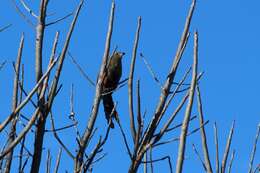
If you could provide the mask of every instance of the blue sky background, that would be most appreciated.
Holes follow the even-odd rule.
[[[219,128],[220,156],[221,160],[226,143],[226,140],[232,121],[236,120],[234,138],[231,148],[236,150],[233,168],[233,172],[244,172],[248,170],[249,158],[257,126],[260,120],[259,93],[260,84],[258,76],[260,72],[260,58],[259,43],[260,37],[259,10],[260,2],[256,0],[247,1],[243,0],[230,0],[206,1],[198,0],[191,27],[191,36],[182,60],[176,79],[180,79],[188,67],[192,64],[193,32],[197,29],[199,33],[199,70],[205,73],[200,83],[204,109],[204,117],[211,121],[206,127],[211,160],[215,166],[215,153],[213,133],[213,125],[216,120]],[[191,0],[179,1],[152,1],[138,0],[124,1],[116,0],[116,11],[112,44],[112,49],[118,44],[118,49],[127,53],[123,61],[123,79],[128,76],[135,31],[137,23],[137,17],[142,15],[142,26],[138,53],[143,53],[162,83],[165,79],[177,47]],[[0,122],[6,117],[11,109],[11,101],[14,71],[11,64],[16,58],[21,33],[25,32],[25,43],[22,61],[25,65],[25,88],[28,92],[35,84],[34,61],[35,30],[18,15],[10,0],[0,0],[0,27],[11,23],[12,27],[0,34],[0,62],[7,60],[7,65],[0,71],[0,94],[5,97],[0,97],[1,113]],[[69,50],[91,78],[95,81],[101,63],[104,47],[111,1],[86,1],[81,13],[70,44]],[[60,82],[64,85],[55,101],[53,110],[57,128],[71,123],[68,118],[69,110],[69,93],[71,84],[74,83],[75,93],[75,107],[76,117],[79,121],[79,129],[85,128],[91,108],[94,93],[94,89],[80,74],[78,70],[72,63],[71,59],[67,57]],[[94,166],[94,172],[127,172],[129,159],[119,130],[117,126],[111,133],[104,150],[108,155]],[[154,81],[139,56],[137,56],[135,79],[141,79],[142,112],[147,111],[147,120],[154,111],[161,90]],[[59,50],[60,52],[72,17],[61,22],[46,29],[44,48],[44,70],[48,61],[55,32],[60,31]],[[184,169],[184,173],[203,172],[203,168],[192,149],[192,143],[196,144],[197,148],[201,151],[200,133],[197,133],[188,138],[186,157]],[[50,0],[48,11],[49,16],[47,21],[52,21],[73,11],[76,7],[79,1],[71,0]],[[129,129],[127,86],[114,93],[114,98],[118,103],[118,110],[125,129]],[[47,133],[45,139],[41,172],[45,172],[45,164],[47,149],[51,148],[53,165],[59,148],[51,133]],[[154,150],[154,158],[159,158],[166,155],[171,155],[172,163],[175,171],[178,143],[173,143]],[[74,129],[69,129],[60,133],[60,137],[64,140],[67,146],[74,152],[76,147],[75,134]],[[62,158],[60,172],[73,171],[73,162],[64,152]],[[105,122],[102,106],[96,124],[99,129],[97,137],[104,134]],[[167,161],[155,163],[155,172],[168,172]],[[39,1],[25,0],[36,14],[38,14]],[[180,94],[170,107],[167,115],[174,111],[182,95]],[[21,112],[29,117],[33,108],[29,106]],[[164,139],[180,136],[178,130],[168,135]],[[31,150],[33,137],[31,133],[27,139],[27,144]],[[181,112],[174,124],[182,122],[184,111]],[[258,149],[255,159],[255,165],[260,163],[260,153]],[[191,129],[197,128],[199,122],[196,120],[191,123]],[[197,116],[196,105],[192,114]],[[31,17],[30,18],[35,24],[36,20]],[[50,122],[46,127],[50,130]],[[0,135],[5,138],[5,133]],[[15,166],[12,172],[16,172]],[[130,142],[130,132],[128,138]]]

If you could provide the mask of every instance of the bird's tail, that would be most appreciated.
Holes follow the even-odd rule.
[[[103,96],[103,103],[105,115],[108,123],[111,128],[114,128],[114,124],[112,120],[112,117],[116,119],[117,121],[118,117],[118,114],[115,108],[112,96],[112,94],[107,94]]]

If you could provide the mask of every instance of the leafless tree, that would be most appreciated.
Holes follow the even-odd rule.
[[[114,25],[116,9],[116,3],[113,1],[111,6],[104,51],[101,65],[99,71],[97,81],[93,82],[73,56],[68,50],[77,21],[85,1],[80,0],[75,11],[52,22],[47,22],[49,0],[40,0],[38,15],[32,10],[24,0],[17,1],[11,0],[18,14],[34,29],[36,34],[35,43],[35,75],[36,81],[29,93],[24,85],[24,76],[23,53],[26,37],[22,32],[16,60],[13,64],[14,74],[12,104],[12,110],[0,124],[0,133],[8,133],[7,138],[1,141],[2,147],[0,154],[0,171],[7,173],[11,172],[15,157],[18,157],[18,171],[22,173],[27,166],[31,173],[39,172],[42,159],[44,137],[47,132],[51,132],[58,143],[60,149],[57,156],[55,164],[52,163],[54,157],[52,152],[48,149],[46,164],[46,172],[51,172],[51,165],[54,165],[54,172],[58,172],[62,156],[66,154],[71,160],[71,167],[74,167],[74,173],[92,172],[96,162],[98,162],[107,155],[103,150],[111,131],[109,125],[104,132],[97,132],[96,121],[103,94],[103,87],[105,73],[110,60],[111,50],[111,42]],[[190,27],[197,0],[192,0],[176,52],[164,83],[159,80],[143,54],[138,49],[141,34],[142,18],[138,16],[137,27],[134,39],[129,75],[127,79],[122,81],[116,90],[128,83],[128,103],[130,124],[128,125],[120,121],[121,117],[117,117],[117,122],[130,162],[128,169],[129,173],[137,172],[143,163],[145,172],[154,172],[154,162],[167,161],[169,172],[173,172],[173,166],[176,173],[183,172],[187,141],[189,136],[200,130],[204,160],[194,144],[193,147],[195,154],[199,159],[206,173],[231,172],[232,165],[235,155],[235,150],[233,150],[230,162],[227,166],[235,124],[235,120],[232,124],[221,164],[219,162],[219,144],[216,122],[214,126],[215,145],[216,149],[215,171],[210,158],[210,150],[207,143],[208,138],[204,127],[210,122],[204,120],[199,82],[204,74],[198,72],[199,59],[198,55],[199,47],[199,31],[191,32]],[[61,90],[60,79],[63,71],[64,59],[69,56],[80,72],[95,90],[91,112],[83,129],[79,129],[74,110],[74,92],[72,84],[70,96],[70,113],[69,117],[73,123],[57,129],[55,118],[52,111],[55,99]],[[160,87],[160,94],[156,106],[148,108],[154,110],[153,114],[145,117],[142,112],[140,80],[135,78],[135,63],[138,56],[142,59],[152,77]],[[73,17],[60,53],[57,53],[61,33],[57,31],[52,45],[52,50],[49,56],[49,61],[46,71],[43,62],[43,48],[47,45],[44,41],[47,27],[62,21],[71,16]],[[176,82],[179,67],[183,54],[190,39],[190,35],[193,35],[193,55],[190,55],[191,67],[187,69],[181,80]],[[172,155],[164,155],[160,158],[153,159],[153,150],[164,145],[169,145],[175,141],[179,141],[176,164],[172,164]],[[76,148],[71,148],[66,145],[66,139],[62,139],[57,133],[69,128],[74,128],[76,132],[75,137]],[[249,173],[259,171],[259,166],[254,169],[253,164],[260,130],[259,125],[249,164]],[[190,123],[198,117],[192,115],[192,111],[196,102],[196,95],[198,108],[199,124],[196,129],[189,130]],[[183,96],[175,110],[169,116],[165,113],[171,111],[170,104],[174,101],[179,101],[175,98],[180,92]],[[32,153],[26,146],[27,136],[34,134],[33,149]],[[21,111],[27,107],[30,103],[34,106],[30,117],[24,116]],[[180,132],[179,136],[166,141],[162,138],[174,130]],[[176,126],[172,126],[176,116],[183,116],[183,121]],[[9,24],[0,28],[0,32],[3,32],[13,25]],[[50,119],[51,130],[46,129],[47,119]],[[0,66],[0,71],[7,62],[3,61]],[[22,129],[16,127],[18,123],[22,123]],[[191,72],[191,81],[186,80]],[[179,112],[185,108],[184,116]],[[134,83],[136,83],[136,95],[134,91]],[[24,15],[22,8],[29,13]],[[27,123],[23,123],[20,119],[25,119]],[[94,136],[100,136],[96,142]],[[130,140],[126,135],[131,134]],[[116,109],[115,103],[112,113]],[[31,160],[31,166],[27,163]]]

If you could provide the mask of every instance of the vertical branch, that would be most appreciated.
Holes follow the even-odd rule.
[[[108,59],[110,49],[110,45],[112,36],[113,26],[114,17],[115,5],[114,0],[112,3],[110,14],[108,30],[106,40],[105,49],[101,66],[100,70],[97,84],[96,88],[96,92],[92,109],[91,115],[88,122],[87,128],[86,128],[83,136],[80,142],[80,147],[75,160],[75,166],[74,171],[76,172],[80,171],[80,168],[83,162],[83,155],[86,148],[86,146],[91,136],[95,123],[98,114],[98,110],[101,99],[102,87],[104,76],[104,74]]]
[[[45,27],[45,21],[46,17],[47,5],[49,1],[50,0],[41,0],[40,7],[39,6],[39,11],[38,24],[36,28],[36,37],[35,54],[35,66],[36,78],[36,82],[38,82],[42,75],[42,54],[43,42]]]
[[[19,154],[19,161],[18,172],[21,173],[22,173],[22,168],[23,158],[24,146],[26,137],[24,137],[21,142],[21,146]],[[24,82],[24,64],[22,64],[21,77],[21,83],[20,87],[23,88]],[[19,104],[21,104],[22,100],[23,93],[21,92],[20,91],[20,96],[19,100],[20,98]]]
[[[211,173],[213,172],[212,169],[210,160],[209,155],[207,141],[206,134],[204,126],[202,126],[204,123],[204,118],[203,116],[202,105],[200,91],[198,84],[196,88],[197,94],[198,110],[199,110],[200,122],[201,130],[200,128],[201,133],[201,137],[204,154],[204,157],[207,173]]]
[[[183,121],[181,133],[180,137],[180,141],[179,146],[178,155],[176,167],[176,173],[181,173],[182,171],[183,166],[185,149],[186,141],[186,136],[188,131],[189,121],[191,113],[193,103],[193,99],[196,85],[197,81],[197,75],[198,57],[198,35],[197,30],[194,35],[194,58],[193,67],[192,80],[190,89],[189,94],[189,98],[186,109],[185,114],[184,120]]]
[[[230,161],[228,168],[228,173],[231,173],[231,169],[232,167],[235,154],[235,150],[233,150]]]
[[[221,168],[221,173],[225,173],[226,164],[229,152],[232,139],[234,129],[235,123],[235,121],[233,121],[232,126],[230,130],[230,131],[227,142],[224,155],[223,156]]]
[[[135,65],[136,56],[138,45],[139,40],[139,36],[141,25],[141,17],[138,17],[138,24],[136,32],[134,44],[132,53],[132,57],[130,69],[128,84],[128,88],[129,106],[130,124],[132,136],[133,138],[133,140],[136,144],[136,132],[134,119],[133,102],[133,80]]]
[[[51,156],[49,148],[47,154],[46,167],[46,173],[50,173],[51,161]]]
[[[254,160],[256,149],[257,144],[260,132],[260,123],[259,123],[255,139],[253,147],[250,158],[249,166],[249,170],[248,173],[252,173],[253,162]]]
[[[38,172],[39,170],[40,165],[41,161],[42,149],[44,134],[45,127],[47,114],[44,110],[45,101],[43,97],[39,97],[41,93],[40,93],[42,89],[42,83],[39,87],[38,92],[38,99],[39,117],[40,117],[37,122],[34,143],[34,152],[33,156],[31,169],[31,173]],[[35,65],[36,83],[39,81],[42,76],[42,57],[43,43],[45,28],[45,24],[47,7],[49,0],[41,0],[40,4],[39,11],[38,23],[36,29],[36,34],[35,55]]]
[[[136,152],[139,144],[140,138],[142,134],[141,135],[142,127],[142,123],[141,108],[141,104],[140,89],[140,80],[138,80],[137,83],[137,123],[138,123],[136,136],[135,143],[135,150]]]
[[[145,152],[144,157],[144,173],[147,173],[147,152]]]
[[[54,173],[58,173],[59,166],[62,152],[62,150],[60,147],[56,161],[55,170],[54,168]]]
[[[187,17],[186,20],[183,32],[178,47],[175,57],[173,61],[172,66],[169,73],[166,81],[163,88],[164,88],[160,96],[160,100],[156,108],[155,114],[150,123],[146,134],[145,135],[141,144],[143,146],[152,138],[153,134],[156,129],[156,126],[159,120],[164,107],[170,91],[175,75],[176,72],[185,47],[189,33],[189,29],[191,21],[195,7],[196,3],[196,0],[193,0]]]
[[[12,107],[12,112],[14,112],[17,107],[18,101],[18,87],[20,71],[20,67],[22,55],[23,48],[24,42],[24,34],[22,34],[18,51],[18,53],[15,68],[15,73],[13,90]],[[12,120],[11,128],[9,134],[9,140],[8,138],[9,143],[8,145],[10,144],[14,141],[16,132],[17,114],[16,114]],[[11,169],[12,159],[13,154],[13,150],[11,150],[7,157],[5,168],[6,173],[9,173]]]
[[[218,134],[217,125],[215,121],[214,126],[214,137],[216,152],[216,173],[219,173],[219,157],[218,142]]]
[[[153,158],[152,151],[153,153],[152,149],[152,145],[150,148],[150,169],[151,173],[153,173]]]

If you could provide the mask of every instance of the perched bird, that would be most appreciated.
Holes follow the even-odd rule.
[[[105,73],[102,90],[102,97],[105,115],[108,123],[111,128],[114,128],[114,125],[111,118],[117,118],[118,116],[117,112],[114,108],[114,104],[112,96],[112,94],[117,87],[121,77],[122,73],[122,65],[121,60],[123,56],[126,53],[120,52],[116,52],[110,57],[109,62],[105,71]]]

